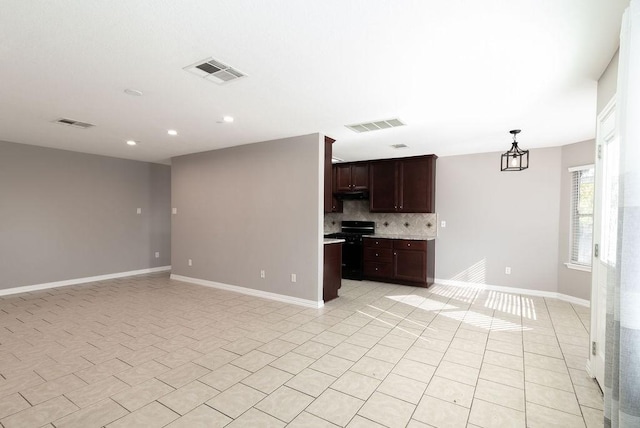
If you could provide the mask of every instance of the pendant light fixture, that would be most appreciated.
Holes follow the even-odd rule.
[[[529,168],[529,150],[521,150],[518,146],[516,139],[516,135],[522,131],[517,129],[509,131],[513,136],[513,141],[511,149],[501,155],[501,171],[520,171]]]

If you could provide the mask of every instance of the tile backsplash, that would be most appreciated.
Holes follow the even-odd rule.
[[[437,214],[413,213],[373,213],[369,212],[369,200],[347,200],[343,202],[344,213],[329,213],[324,215],[324,233],[331,233],[339,232],[341,221],[346,220],[375,221],[376,225],[376,234],[401,235],[418,235],[428,237],[437,237]]]

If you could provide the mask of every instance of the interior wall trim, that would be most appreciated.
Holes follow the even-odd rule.
[[[514,287],[475,283],[462,281],[441,279],[436,278],[435,283],[437,284],[460,287],[473,288],[484,290],[498,291],[507,293],[528,295],[533,296],[554,298],[574,304],[580,305],[586,307],[590,307],[590,301],[561,293],[530,289],[525,289]]]
[[[16,294],[42,290],[47,289],[87,283],[125,277],[151,273],[167,271],[171,271],[171,265],[167,266],[164,266],[117,273],[88,277],[39,284],[22,286],[5,289],[0,289],[0,296]]]
[[[324,300],[316,301],[298,298],[290,296],[233,285],[179,275],[171,274],[170,279],[190,283],[244,294],[268,299],[307,307],[316,309],[324,307]]]

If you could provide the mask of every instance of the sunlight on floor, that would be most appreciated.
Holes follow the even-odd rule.
[[[484,306],[487,308],[496,310],[513,315],[520,316],[533,320],[537,319],[536,314],[535,305],[532,299],[518,295],[504,293],[496,291],[490,291]]]

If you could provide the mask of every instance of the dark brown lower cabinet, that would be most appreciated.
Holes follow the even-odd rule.
[[[337,243],[333,244],[324,244],[323,294],[324,303],[338,297],[338,290],[341,286],[342,272],[342,243]]]
[[[364,274],[366,279],[402,284],[425,287],[432,285],[434,281],[435,253],[435,240],[412,240],[369,238],[364,238]]]

